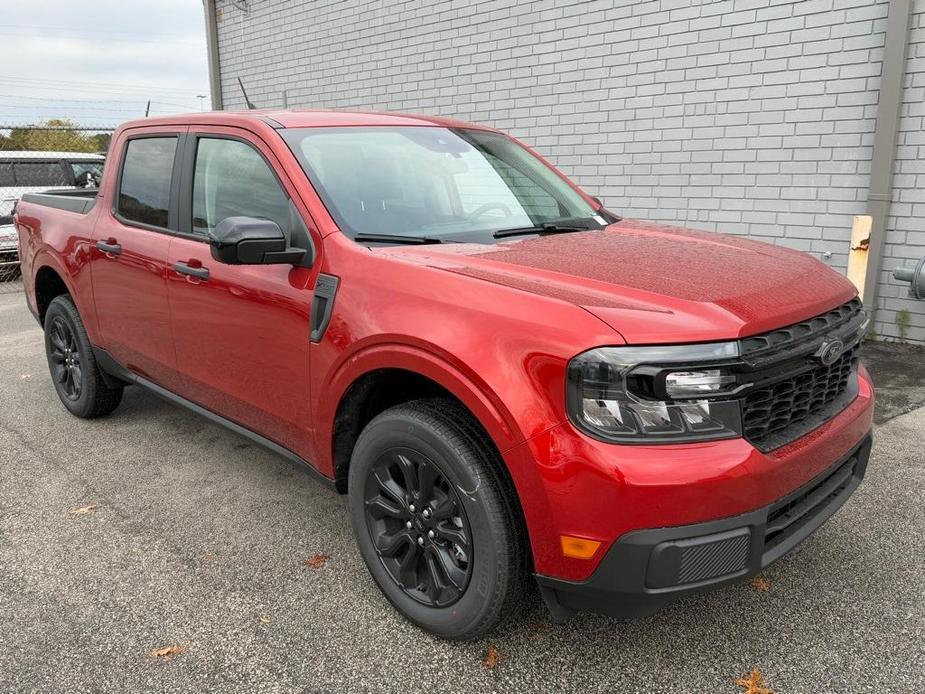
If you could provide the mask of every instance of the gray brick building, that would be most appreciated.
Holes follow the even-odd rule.
[[[214,98],[217,107],[244,108],[238,77],[257,106],[399,110],[444,115],[495,125],[533,145],[618,214],[755,237],[808,251],[842,272],[846,271],[854,215],[868,215],[878,117],[886,96],[885,60],[890,12],[907,14],[901,37],[909,43],[895,60],[898,131],[886,154],[894,162],[882,231],[875,223],[871,245],[883,243],[879,272],[867,276],[876,289],[876,330],[881,336],[925,343],[925,303],[907,297],[908,285],[891,278],[894,267],[914,265],[925,251],[925,0],[397,0],[205,0],[212,45]]]

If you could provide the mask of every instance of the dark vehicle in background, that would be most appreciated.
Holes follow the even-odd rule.
[[[44,192],[50,189],[61,190],[77,190],[98,187],[102,174],[105,158],[102,154],[74,152],[0,151],[0,281],[19,278],[18,236],[12,223],[13,206],[25,193]]]

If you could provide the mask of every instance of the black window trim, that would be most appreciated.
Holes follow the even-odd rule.
[[[207,244],[211,241],[201,234],[192,233],[192,191],[195,162],[199,139],[224,139],[242,142],[258,154],[271,172],[289,203],[292,212],[301,223],[301,230],[283,230],[286,234],[299,232],[307,246],[304,266],[312,267],[317,254],[315,240],[311,231],[312,226],[298,208],[275,168],[263,153],[250,141],[244,137],[225,133],[213,133],[187,129],[182,131],[170,131],[148,132],[126,137],[120,152],[121,156],[111,208],[112,216],[124,225]],[[138,139],[177,137],[177,147],[175,152],[169,192],[168,215],[168,227],[161,227],[127,219],[118,212],[118,204],[127,149],[130,141]]]
[[[180,173],[186,138],[186,133],[179,131],[162,131],[127,136],[120,151],[120,161],[111,208],[111,212],[114,218],[124,225],[164,234],[174,235],[177,227],[177,197],[175,193]],[[137,140],[154,138],[161,139],[173,138],[177,141],[171,175],[171,181],[168,196],[168,222],[166,227],[150,224],[129,219],[121,214],[118,208],[121,192],[121,186],[128,147],[131,142]]]

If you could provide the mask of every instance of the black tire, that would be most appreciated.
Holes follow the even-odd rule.
[[[447,400],[420,400],[390,408],[373,419],[362,431],[352,454],[348,478],[349,509],[360,552],[380,590],[405,617],[422,628],[444,638],[461,640],[477,638],[517,612],[526,589],[526,540],[508,485],[502,481],[495,453],[467,411]],[[411,460],[418,482],[424,479],[430,464],[443,476],[433,484],[438,503],[425,502],[425,510],[408,511],[414,498],[404,500],[404,517],[393,518],[388,512],[381,521],[367,510],[381,500],[396,499],[390,476],[388,485],[393,494],[385,494],[374,473],[383,478],[388,461],[403,456]],[[380,553],[375,542],[391,547],[392,535],[410,535],[399,558]],[[426,583],[435,581],[433,570],[443,577],[443,588],[403,586],[396,574]],[[455,502],[460,514],[449,519],[434,520]],[[458,579],[462,572],[468,572],[461,591],[451,582],[450,572]],[[411,550],[418,554],[413,571],[403,568]],[[405,474],[404,463],[396,463],[390,470]],[[429,522],[424,511],[434,508]],[[459,545],[445,537],[461,538]],[[414,523],[406,532],[400,525]],[[434,567],[449,566],[450,573]],[[468,533],[469,545],[462,541]]]
[[[82,418],[95,418],[110,414],[120,403],[123,393],[123,387],[112,388],[107,385],[95,360],[89,339],[79,314],[70,296],[60,295],[52,300],[46,312],[44,323],[46,353],[53,384],[64,406],[73,414]]]

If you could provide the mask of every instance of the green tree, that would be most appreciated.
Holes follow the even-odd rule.
[[[0,149],[11,150],[45,151],[100,152],[103,142],[99,137],[105,137],[108,141],[108,136],[101,136],[85,134],[75,129],[76,125],[71,121],[63,119],[50,119],[36,126],[29,126],[11,129],[9,136],[0,140]]]

